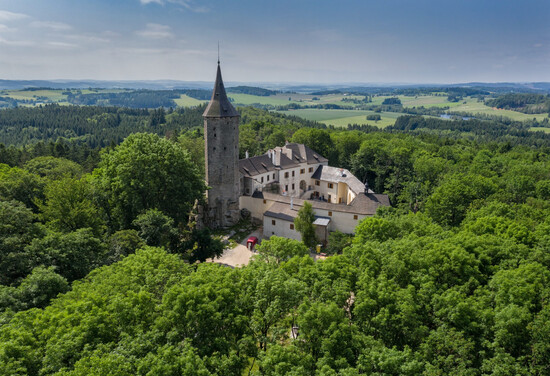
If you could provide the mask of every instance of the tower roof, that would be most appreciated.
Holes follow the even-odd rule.
[[[226,94],[221,74],[221,71],[219,61],[218,62],[216,79],[211,99],[204,113],[203,112],[203,117],[236,117],[240,116],[230,102]]]

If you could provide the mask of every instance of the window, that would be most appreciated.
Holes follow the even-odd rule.
[[[285,191],[288,192],[288,185],[285,185]]]
[[[289,177],[289,173],[287,172],[285,172],[284,177],[287,178]]]
[[[342,202],[342,197],[339,197],[338,202],[340,205]]]
[[[308,172],[313,172],[313,168],[311,166],[308,170]]]
[[[358,219],[358,215],[354,215],[353,219],[354,217],[354,220],[356,220]]]
[[[273,179],[275,179],[275,173],[273,173]]]
[[[332,216],[332,211],[329,211],[328,214],[328,216]]]
[[[292,177],[296,176],[295,175],[295,171],[292,171]]]
[[[264,181],[264,177],[261,177],[261,183],[265,182]]]
[[[333,183],[328,183],[328,188],[332,189],[333,187]]]
[[[292,184],[292,190],[295,190],[295,184]]]
[[[266,200],[264,198],[263,203],[264,204],[266,204]]]
[[[272,225],[276,225],[276,221],[274,220],[272,220]]]
[[[267,177],[267,181],[271,180],[270,179],[269,174]]]
[[[290,225],[290,229],[293,230],[294,230],[294,224],[291,223]]]
[[[319,186],[320,185],[320,181],[318,180],[316,180],[315,183],[316,186]]]
[[[328,198],[328,203],[331,203],[331,196],[329,193]]]
[[[305,169],[301,169],[300,172],[300,174],[304,174],[305,173]]]

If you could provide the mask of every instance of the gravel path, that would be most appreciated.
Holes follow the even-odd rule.
[[[251,236],[255,236],[259,239],[261,239],[261,229],[259,229],[246,236],[244,240],[238,245],[234,248],[225,250],[221,257],[214,259],[210,259],[206,261],[213,262],[222,264],[227,265],[232,267],[236,267],[248,265],[251,258],[255,253],[248,250],[246,243],[247,239]]]

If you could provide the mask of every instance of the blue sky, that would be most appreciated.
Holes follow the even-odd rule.
[[[211,82],[214,78],[218,41],[219,39],[224,78],[229,81],[252,82],[371,83],[436,83],[526,81],[550,81],[550,0],[362,0],[287,0],[273,1],[250,0],[0,0],[0,79],[75,79],[142,80],[166,79]]]

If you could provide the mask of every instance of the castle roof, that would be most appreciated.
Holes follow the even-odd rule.
[[[275,170],[276,166],[272,162],[271,158],[266,154],[262,155],[249,158],[239,160],[239,169],[242,174],[247,177],[257,176],[258,175]]]
[[[203,114],[203,117],[236,117],[240,116],[233,106],[230,102],[226,94],[221,74],[220,64],[218,62],[216,79],[215,82],[211,99],[206,109]]]
[[[302,163],[307,162],[308,164],[312,164],[323,163],[328,162],[328,159],[320,155],[320,154],[303,144],[293,143],[287,143],[285,146],[276,148],[276,149],[280,149],[297,163]]]
[[[368,192],[367,186],[363,183],[346,169],[328,166],[320,165],[316,170],[312,176],[312,179],[331,182],[332,183],[337,183],[341,182],[347,184],[350,189],[356,194],[364,193]]]

